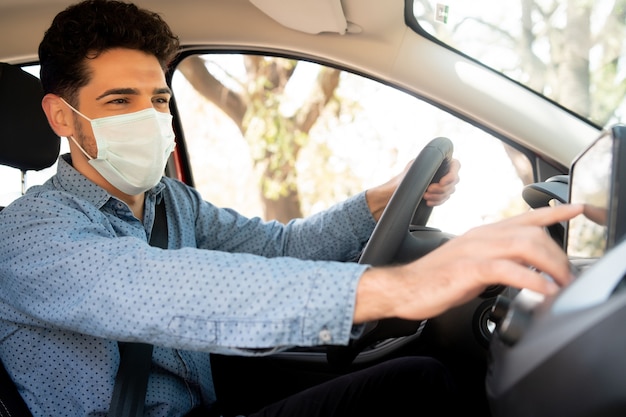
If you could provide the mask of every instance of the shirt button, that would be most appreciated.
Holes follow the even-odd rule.
[[[319,336],[320,341],[324,343],[328,343],[332,341],[332,336],[331,332],[328,329],[324,329],[320,331]]]

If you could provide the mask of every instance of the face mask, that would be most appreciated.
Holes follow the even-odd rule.
[[[168,159],[175,146],[171,114],[163,113],[150,108],[136,112],[95,119],[89,119],[62,99],[73,111],[90,122],[97,145],[98,153],[95,159],[88,155],[72,136],[71,138],[78,147],[89,160],[89,164],[110,183],[122,192],[131,195],[140,194],[155,186],[161,178]]]

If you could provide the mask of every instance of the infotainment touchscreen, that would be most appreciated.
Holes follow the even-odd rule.
[[[618,125],[607,130],[576,158],[572,165],[570,172],[570,181],[569,202],[584,204],[584,213],[568,222],[565,245],[568,255],[572,258],[596,258],[601,256],[617,242],[623,236],[626,222],[623,215],[626,204],[626,198],[622,198],[623,188],[622,179],[626,180],[626,126]]]

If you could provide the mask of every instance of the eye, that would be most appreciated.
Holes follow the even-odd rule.
[[[170,100],[170,98],[165,96],[154,97],[153,102],[156,104],[168,104]]]
[[[170,97],[168,96],[157,96],[152,99],[152,101],[154,108],[163,111],[169,110],[169,105]]]
[[[126,98],[117,98],[108,101],[107,104],[117,104],[119,105],[124,104],[128,104],[129,102],[130,101]]]

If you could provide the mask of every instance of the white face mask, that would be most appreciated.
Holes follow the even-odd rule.
[[[88,159],[90,164],[110,183],[119,190],[130,195],[135,195],[143,193],[156,185],[162,176],[169,157],[175,146],[175,137],[172,126],[172,116],[168,113],[164,113],[151,108],[132,113],[118,115],[94,119],[89,119],[62,99],[73,111],[90,122],[97,145],[98,153],[95,159],[88,155],[72,136],[70,137]]]

